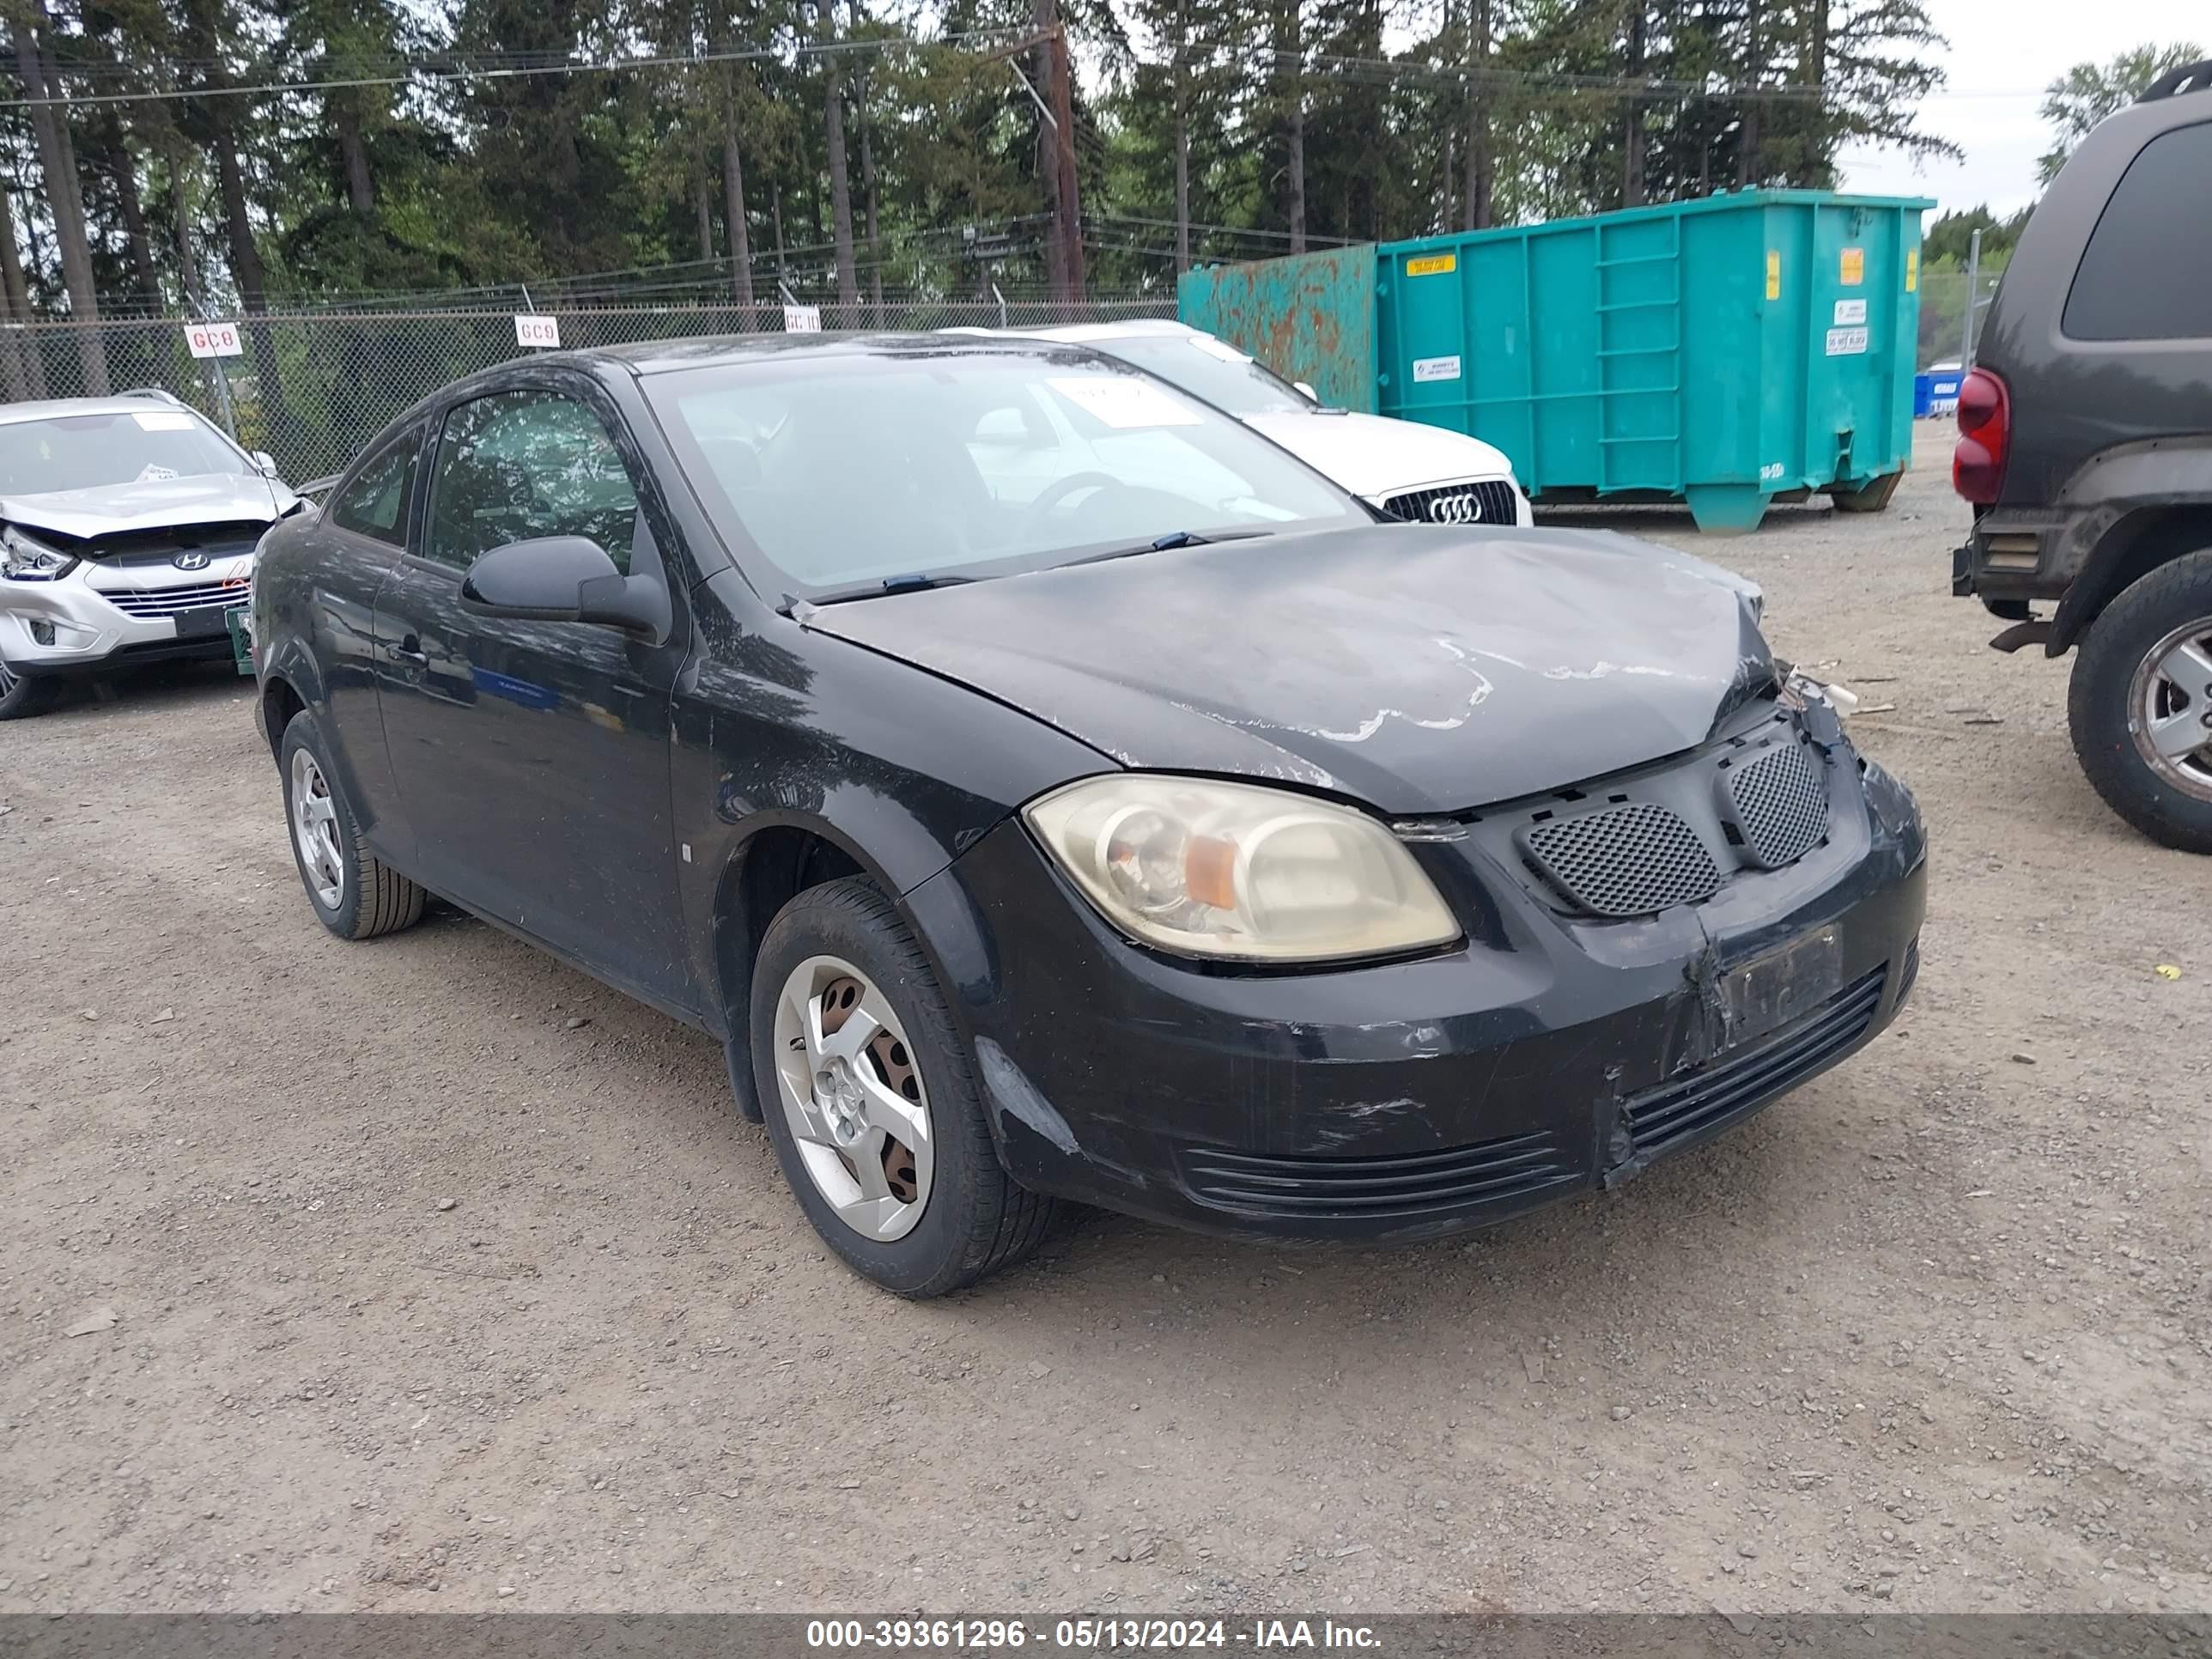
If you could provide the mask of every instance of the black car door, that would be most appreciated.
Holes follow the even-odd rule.
[[[617,441],[621,416],[585,376],[477,396],[447,409],[434,449],[420,535],[379,591],[375,619],[381,716],[401,810],[412,833],[415,872],[429,888],[540,939],[599,975],[683,1012],[696,1005],[682,939],[670,805],[670,692],[688,647],[689,611],[665,520],[657,536],[634,447]],[[488,617],[462,605],[463,573],[483,554],[513,542],[580,535],[600,544],[623,573],[657,576],[669,587],[675,619],[670,638],[657,641],[605,625]]]
[[[308,577],[297,586],[306,614],[288,618],[285,625],[311,635],[323,669],[324,702],[319,715],[331,750],[365,837],[380,854],[403,860],[406,851],[378,707],[373,599],[382,580],[404,557],[426,428],[417,421],[396,434],[358,463],[327,498],[309,544],[312,555]]]

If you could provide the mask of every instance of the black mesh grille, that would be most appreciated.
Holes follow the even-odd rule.
[[[1534,826],[1524,833],[1523,846],[1532,861],[1571,899],[1597,915],[1617,918],[1653,914],[1674,905],[1702,901],[1718,889],[1721,876],[1706,846],[1678,815],[1662,805],[1633,803]]]
[[[1517,521],[1517,504],[1512,487],[1504,481],[1492,480],[1441,486],[1392,495],[1384,500],[1383,509],[1399,519],[1419,522],[1514,526]]]
[[[1432,1152],[1366,1157],[1259,1155],[1206,1147],[1186,1148],[1182,1157],[1184,1171],[1193,1193],[1203,1201],[1242,1211],[1313,1218],[1406,1215],[1506,1202],[1576,1178],[1576,1169],[1550,1133],[1536,1133]]]
[[[1829,816],[1828,799],[1819,769],[1802,741],[1784,744],[1723,775],[1732,817],[1745,838],[1747,854],[1765,868],[1778,868],[1795,861],[1814,846],[1826,832]]]

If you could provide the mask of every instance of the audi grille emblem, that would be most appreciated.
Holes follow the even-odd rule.
[[[181,570],[191,571],[205,568],[210,562],[210,555],[204,550],[191,550],[179,553],[173,560],[173,566]]]
[[[1440,524],[1467,525],[1480,522],[1482,515],[1481,506],[1476,496],[1468,492],[1442,497],[1432,502],[1430,508],[1431,521]]]

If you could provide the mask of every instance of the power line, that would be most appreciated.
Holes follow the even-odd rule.
[[[829,56],[878,56],[1002,37],[1016,32],[1006,27],[965,31],[927,39],[902,39],[821,42],[684,55],[645,56],[483,68],[452,66],[451,57],[393,60],[409,64],[406,72],[392,75],[365,75],[313,80],[215,85],[187,89],[173,88],[0,100],[0,110],[174,101],[209,98],[317,93],[429,82],[436,84],[769,61],[783,62]]]
[[[1186,222],[1189,230],[1285,243],[1294,239],[1290,232],[1193,221]],[[1177,221],[1124,215],[1096,215],[1085,213],[1085,221],[1112,225],[1136,225],[1148,228],[1175,229]],[[1308,232],[1306,241],[1333,246],[1352,246],[1362,239],[1330,237]]]

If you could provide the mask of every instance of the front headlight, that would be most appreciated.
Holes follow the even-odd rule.
[[[67,574],[78,562],[76,558],[36,539],[12,526],[0,528],[0,575],[15,580],[52,580]]]
[[[1357,811],[1319,799],[1267,787],[1158,775],[1121,775],[1085,779],[1038,799],[1024,809],[1024,817],[1051,854],[1110,923],[1138,939],[1180,954],[1244,960],[1319,961],[1385,954],[1446,945],[1460,938],[1459,926],[1413,856],[1386,829]]]

